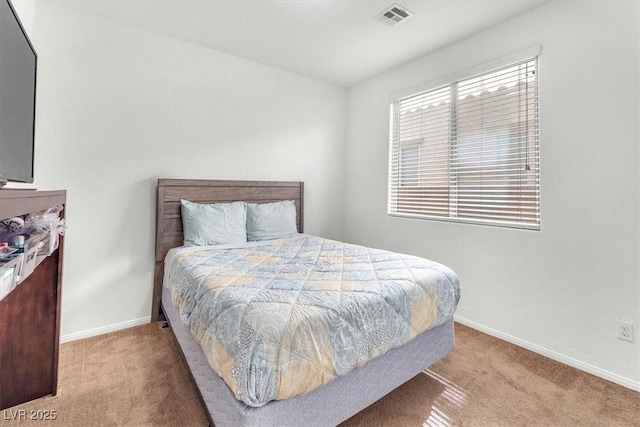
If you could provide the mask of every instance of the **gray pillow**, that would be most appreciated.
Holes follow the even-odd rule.
[[[199,246],[240,243],[247,241],[246,224],[246,204],[241,202],[210,204],[200,204],[181,199],[181,206],[184,240],[184,246]]]
[[[259,204],[251,203],[247,203],[247,220],[246,224],[247,230],[247,237],[249,241],[255,241],[275,239],[291,236],[297,234],[296,217],[296,209],[293,201],[284,201],[280,202]]]

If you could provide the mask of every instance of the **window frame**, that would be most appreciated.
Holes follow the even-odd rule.
[[[495,226],[506,228],[540,231],[542,220],[540,212],[541,199],[540,194],[541,183],[540,158],[539,111],[535,110],[537,136],[534,149],[537,154],[538,166],[535,177],[537,184],[533,184],[537,203],[535,207],[536,224],[507,220],[501,220],[489,218],[475,218],[451,216],[457,214],[458,194],[458,169],[460,165],[459,161],[450,161],[449,181],[448,185],[442,185],[449,191],[449,216],[444,216],[398,212],[398,195],[401,187],[400,182],[401,172],[398,173],[394,195],[392,190],[394,167],[394,143],[399,154],[402,145],[407,143],[398,140],[399,113],[394,111],[394,106],[402,100],[446,87],[451,87],[451,101],[450,128],[457,131],[450,131],[448,143],[451,156],[457,156],[458,134],[457,130],[458,120],[458,82],[502,68],[518,64],[528,60],[536,59],[536,84],[535,93],[538,108],[540,102],[537,94],[539,59],[542,47],[536,46],[502,58],[405,90],[392,96],[390,100],[389,147],[389,162],[387,192],[387,215],[393,217],[422,219],[448,222]],[[424,149],[424,139],[419,146],[420,152]],[[519,184],[517,188],[521,189],[525,185]]]

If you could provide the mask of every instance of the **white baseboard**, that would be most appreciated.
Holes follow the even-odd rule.
[[[100,335],[107,333],[145,324],[150,322],[150,316],[140,318],[118,323],[105,326],[84,331],[77,332],[61,336],[60,342],[64,343]]]
[[[453,316],[455,321],[474,329],[524,348],[580,370],[636,391],[640,391],[640,382],[619,375],[567,356],[510,335],[456,315]]]

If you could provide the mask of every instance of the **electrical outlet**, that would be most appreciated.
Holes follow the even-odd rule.
[[[632,342],[634,341],[633,327],[633,323],[621,320],[617,320],[618,326],[618,333],[617,337],[620,339],[625,340]]]

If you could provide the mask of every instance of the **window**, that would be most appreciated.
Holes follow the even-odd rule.
[[[396,100],[391,104],[388,209],[390,215],[486,224],[540,230],[539,195],[539,151],[537,73],[537,55],[525,60],[448,83],[432,89]]]

